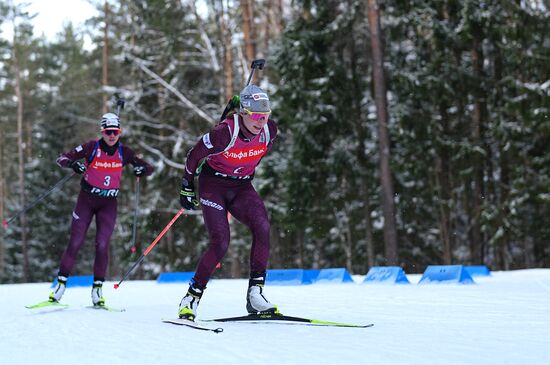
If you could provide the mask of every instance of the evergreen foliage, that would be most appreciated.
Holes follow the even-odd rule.
[[[400,265],[408,272],[421,272],[429,264],[488,264],[493,270],[550,266],[550,131],[549,14],[545,5],[537,1],[384,0],[381,9],[390,120],[391,166],[395,185]],[[0,217],[9,218],[22,209],[19,197],[17,127],[14,65],[20,70],[23,103],[25,192],[27,204],[71,172],[55,165],[56,156],[98,136],[103,96],[108,95],[110,111],[115,111],[116,94],[127,99],[122,115],[123,141],[156,167],[155,175],[140,180],[138,235],[134,252],[131,247],[136,180],[129,168],[124,172],[117,225],[111,241],[110,279],[119,278],[179,210],[178,194],[186,153],[218,119],[225,105],[223,58],[225,46],[232,48],[234,93],[240,91],[248,74],[238,2],[208,2],[208,12],[200,13],[194,1],[158,0],[111,0],[107,17],[98,3],[98,15],[87,22],[91,43],[69,23],[54,39],[37,38],[24,8],[0,3],[0,24],[14,30],[16,37],[0,34]],[[284,6],[284,19],[271,19],[274,2],[254,1],[258,57],[267,58],[267,68],[259,74],[261,86],[269,92],[280,134],[273,150],[263,160],[253,181],[266,203],[272,223],[272,268],[346,267],[354,273],[365,273],[370,265],[385,265],[377,130],[366,0],[298,0]],[[27,228],[16,219],[0,237],[0,282],[49,281],[55,274],[68,240],[71,215],[79,189],[78,176],[74,178],[26,214]],[[192,271],[209,241],[200,214],[182,216],[131,277],[153,278],[162,271]],[[246,276],[251,237],[241,224],[232,221],[232,246],[217,276]],[[93,223],[73,274],[89,274],[93,265],[95,228]],[[101,85],[105,23],[108,27],[108,86]],[[24,278],[21,230],[26,229],[28,240],[29,278]],[[231,44],[226,44],[221,30],[232,30]],[[277,21],[285,24],[282,34],[273,32]]]

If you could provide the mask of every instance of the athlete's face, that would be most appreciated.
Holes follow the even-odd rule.
[[[121,134],[121,130],[119,129],[108,129],[102,131],[102,135],[103,139],[108,146],[112,146],[116,144],[119,139]]]
[[[268,121],[269,113],[256,113],[252,112],[252,113],[243,112],[242,114],[244,124],[248,131],[249,131],[256,135],[260,133],[263,128]]]

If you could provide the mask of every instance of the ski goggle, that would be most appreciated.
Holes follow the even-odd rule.
[[[105,135],[112,135],[117,136],[122,132],[118,129],[107,129],[109,130],[104,130],[101,132]]]
[[[258,121],[263,117],[268,117],[271,113],[271,111],[267,112],[254,112],[250,111],[247,109],[243,109],[244,112],[254,121]]]

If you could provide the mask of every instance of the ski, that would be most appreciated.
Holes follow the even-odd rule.
[[[86,308],[94,309],[99,310],[104,310],[114,312],[122,312],[127,311],[123,308],[119,308],[102,305],[103,306],[97,306],[91,305],[93,306],[86,306]]]
[[[177,318],[179,319],[162,319],[162,322],[167,323],[176,324],[174,325],[186,326],[194,329],[206,331],[210,331],[215,333],[219,333],[223,332],[223,328],[210,327],[208,326],[202,325],[190,320],[181,318]]]
[[[211,319],[205,321],[226,322],[244,322],[255,323],[260,322],[288,324],[296,324],[316,326],[348,327],[353,328],[366,328],[374,326],[374,324],[354,324],[335,322],[299,317],[289,316],[276,313],[260,313],[258,314],[251,314],[244,316],[231,317]]]
[[[46,301],[40,302],[36,304],[27,306],[25,306],[25,308],[30,309],[34,309],[52,307],[63,308],[67,308],[68,306],[67,304],[63,304],[58,302],[54,302],[47,300]]]

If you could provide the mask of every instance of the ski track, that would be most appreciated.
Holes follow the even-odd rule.
[[[0,285],[0,353],[5,364],[33,364],[46,361],[58,364],[173,364],[186,362],[212,364],[442,364],[546,364],[550,345],[550,292],[546,283],[550,283],[550,268],[493,273],[491,277],[475,277],[476,285],[416,285],[421,275],[408,275],[411,285],[372,285],[360,284],[364,276],[353,276],[357,283],[343,284],[319,284],[299,286],[266,285],[265,294],[284,314],[346,323],[375,324],[372,328],[341,328],[275,324],[216,323],[225,330],[220,334],[162,323],[161,318],[175,318],[180,300],[187,288],[187,284],[158,284],[153,281],[127,281],[114,291],[111,281],[104,286],[108,306],[126,308],[126,312],[111,312],[84,308],[91,303],[90,288],[68,288],[62,302],[69,304],[68,308],[30,310],[23,307],[46,299],[50,290],[49,283]],[[245,314],[247,279],[224,280],[211,280],[199,307],[198,320],[241,315]]]

